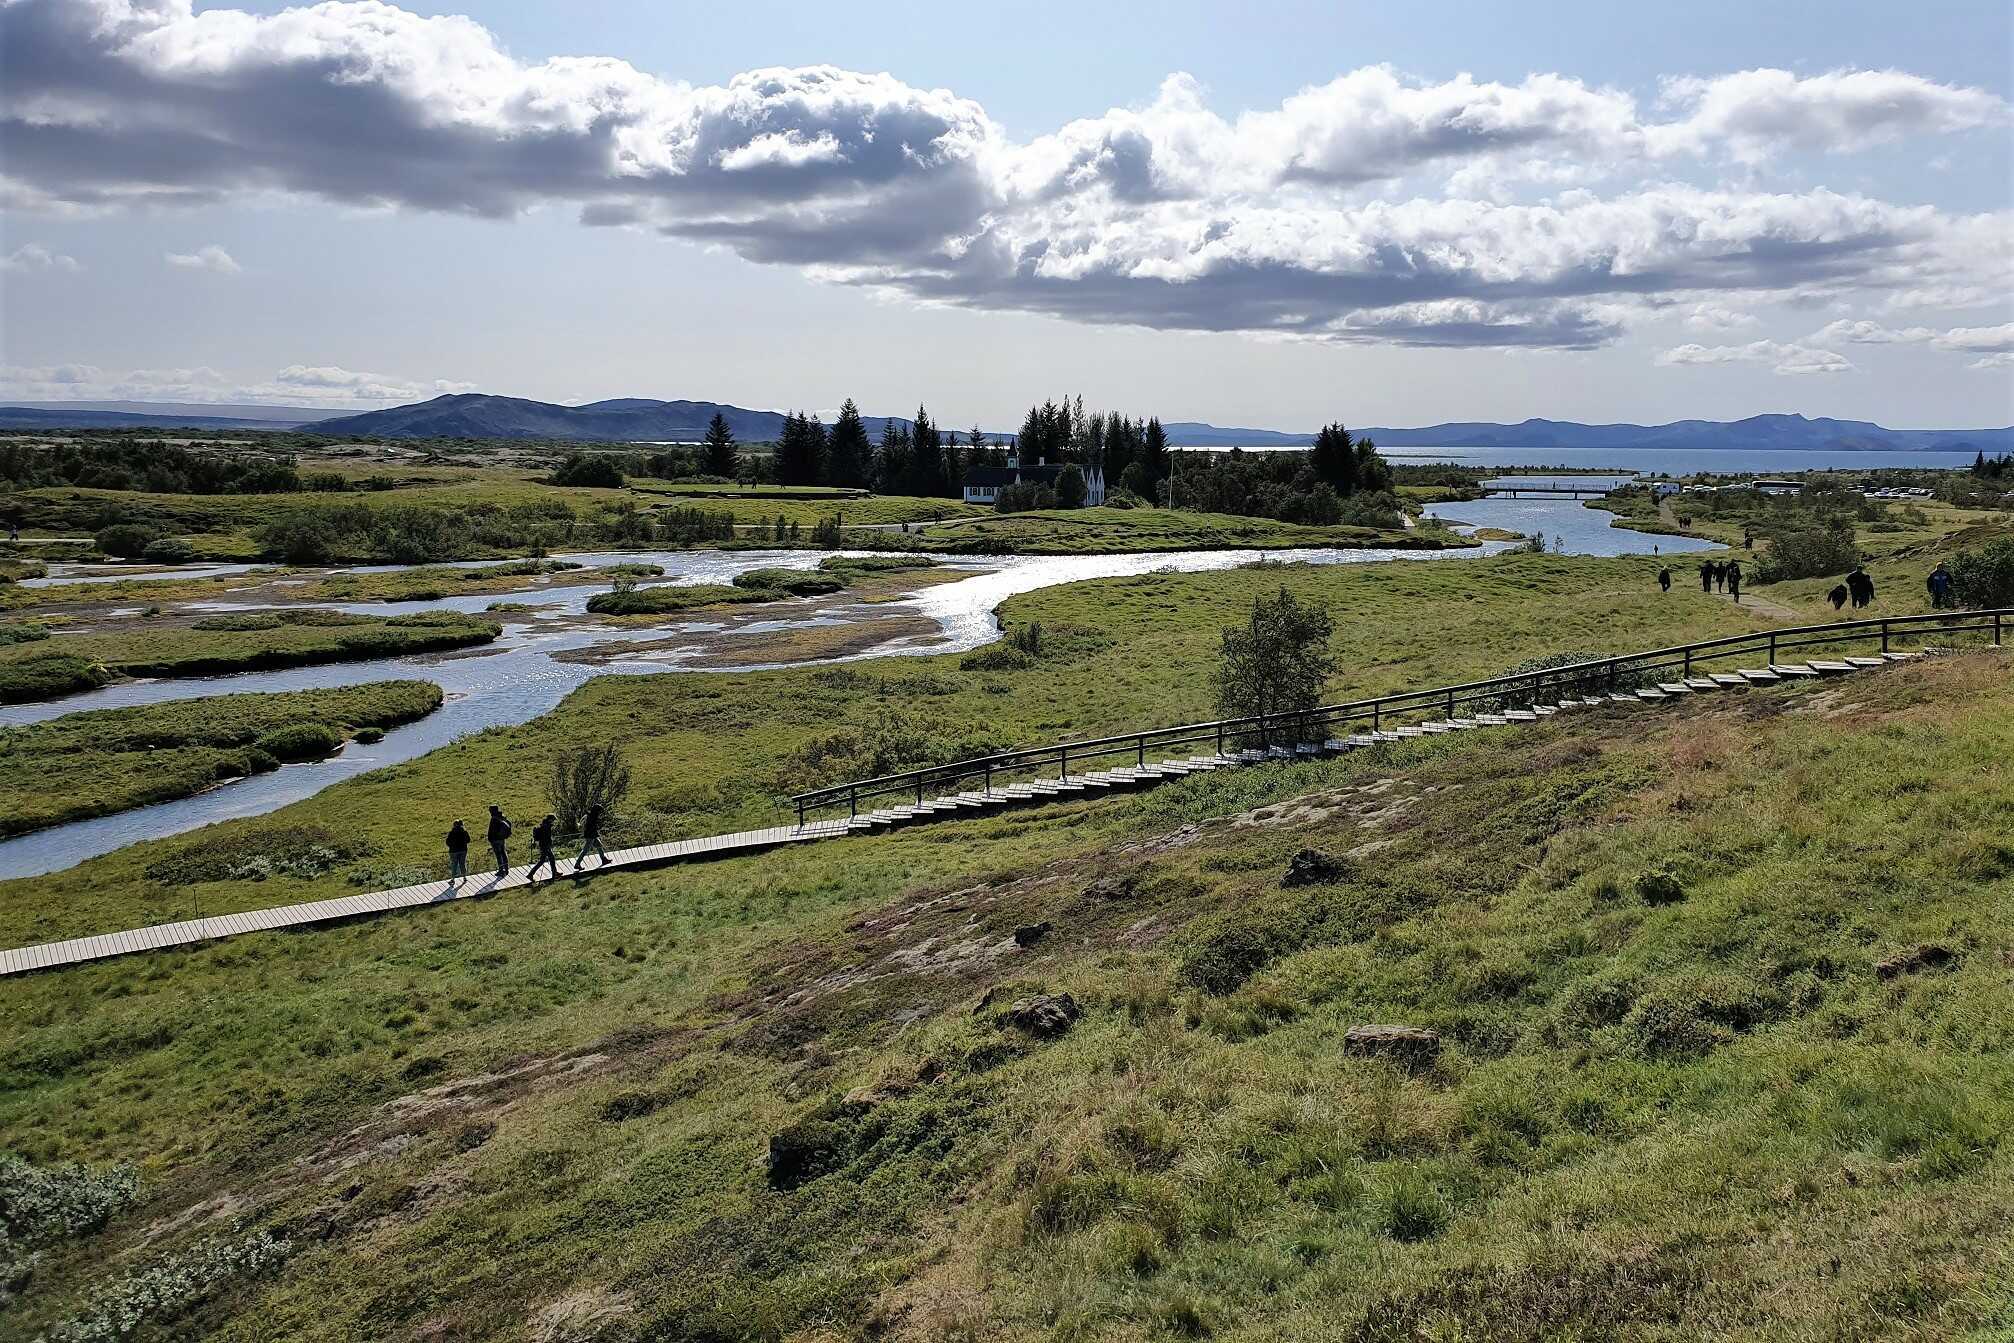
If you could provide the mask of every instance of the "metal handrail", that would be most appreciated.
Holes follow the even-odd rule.
[[[1308,729],[1368,720],[1374,733],[1384,729],[1384,720],[1440,711],[1453,718],[1462,706],[1507,699],[1506,691],[1535,704],[1545,690],[1606,685],[1611,691],[1622,678],[1676,667],[1689,677],[1694,664],[1766,649],[1771,664],[1787,649],[1879,638],[1882,652],[1888,652],[1896,631],[1990,632],[1994,645],[2002,644],[2004,626],[2014,622],[2014,607],[1863,619],[1726,636],[1533,671],[1378,696],[1308,709],[1184,724],[1007,751],[832,785],[790,796],[801,826],[809,812],[845,805],[857,816],[861,801],[900,794],[924,802],[927,789],[981,776],[989,793],[996,775],[1024,773],[1054,764],[1067,782],[1073,756],[1078,764],[1129,753],[1144,767],[1147,750],[1213,740],[1220,755],[1226,743],[1256,735],[1265,749],[1272,750],[1277,729],[1293,734],[1282,739],[1289,745],[1308,741]]]

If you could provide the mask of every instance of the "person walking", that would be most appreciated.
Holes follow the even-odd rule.
[[[1673,583],[1669,567],[1664,567],[1659,570],[1658,580],[1661,592],[1668,593]]]
[[[1702,562],[1699,567],[1699,574],[1703,593],[1711,593],[1713,586],[1713,579],[1716,566],[1710,562]]]
[[[1725,569],[1727,588],[1735,604],[1739,604],[1739,595],[1742,576],[1738,562],[1731,561],[1726,564]]]
[[[1841,610],[1849,598],[1850,592],[1844,583],[1835,586],[1828,594],[1828,599],[1836,612]]]
[[[1952,604],[1950,597],[1951,578],[1944,564],[1941,560],[1926,579],[1926,585],[1930,596],[1933,609],[1942,609]]]
[[[1714,569],[1714,584],[1716,592],[1725,591],[1726,587],[1728,571],[1733,562],[1729,561],[1715,564]]]
[[[577,874],[581,869],[591,846],[599,855],[603,866],[608,865],[609,859],[601,840],[601,830],[603,822],[603,809],[599,803],[590,806],[583,819],[581,833],[582,842],[574,870]]]
[[[490,816],[486,837],[497,862],[497,877],[506,876],[509,866],[507,854],[507,842],[513,831],[512,823],[502,814],[499,806],[491,804],[489,808]]]
[[[446,846],[450,859],[451,870],[450,881],[464,880],[467,876],[467,854],[470,844],[470,837],[463,820],[458,818],[453,823],[446,837]]]
[[[558,871],[553,848],[553,833],[556,817],[549,813],[534,828],[532,834],[538,856],[526,875],[528,882],[535,882],[537,872],[541,866],[550,865],[552,879],[557,879]]]
[[[1873,585],[1871,579],[1859,565],[1848,573],[1846,580],[1854,609],[1858,610],[1870,604],[1873,599]]]

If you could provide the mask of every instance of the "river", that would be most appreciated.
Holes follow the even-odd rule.
[[[948,557],[939,562],[969,576],[920,586],[898,599],[864,607],[843,594],[783,603],[776,617],[735,626],[742,635],[905,616],[930,622],[933,633],[899,635],[846,655],[783,663],[693,664],[706,645],[665,648],[666,635],[720,630],[703,615],[650,629],[597,624],[584,610],[594,585],[451,597],[428,603],[315,603],[358,614],[398,614],[426,608],[481,612],[497,601],[536,603],[534,610],[499,614],[505,633],[493,644],[452,652],[210,677],[135,679],[55,701],[0,707],[0,726],[27,724],[71,713],[232,693],[324,688],[402,677],[432,680],[447,692],[442,708],[420,721],[389,730],[377,744],[352,743],[334,756],[223,784],[191,797],[51,828],[0,841],[0,879],[45,874],[136,842],[278,809],[363,772],[411,760],[472,732],[526,722],[553,709],[565,696],[595,675],[721,672],[967,651],[998,638],[997,606],[1012,596],[1059,584],[1160,571],[1195,572],[1233,568],[1265,557],[1266,551],[1236,550],[1078,556]],[[1428,510],[1456,521],[1560,537],[1566,554],[1611,555],[1692,548],[1702,544],[1607,526],[1611,515],[1574,501],[1541,499],[1441,505]],[[641,586],[729,582],[736,574],[764,567],[814,568],[825,555],[815,551],[698,551],[585,552],[565,557],[591,567],[633,562],[659,565],[666,575]],[[1274,557],[1316,564],[1453,561],[1500,553],[1503,542],[1462,550],[1317,549],[1273,552]],[[627,643],[652,646],[590,662],[562,659],[561,654]],[[186,604],[210,612],[258,609],[259,604],[224,600]],[[52,566],[51,581],[78,581],[79,566]],[[132,579],[188,577],[186,569],[127,575]],[[401,566],[371,566],[358,572],[385,572]],[[253,566],[214,566],[241,574]]]

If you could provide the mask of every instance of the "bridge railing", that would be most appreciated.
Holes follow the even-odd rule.
[[[845,807],[849,816],[894,803],[920,803],[933,794],[953,793],[977,784],[986,792],[1053,772],[1058,779],[1129,764],[1143,766],[1173,751],[1220,754],[1251,750],[1292,754],[1294,747],[1356,732],[1382,732],[1429,718],[1455,718],[1678,681],[1727,661],[1758,656],[1773,665],[1787,652],[1830,649],[1895,651],[1896,641],[1936,636],[1987,639],[1997,646],[2014,623],[2014,607],[1878,618],[1774,629],[1589,660],[1585,662],[1367,698],[1308,709],[1182,724],[1013,750],[832,785],[791,796],[800,827],[813,813]]]

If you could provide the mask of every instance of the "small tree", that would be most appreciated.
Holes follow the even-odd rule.
[[[740,461],[735,438],[722,413],[716,412],[711,421],[703,441],[704,470],[706,474],[732,479],[739,473]]]
[[[1326,608],[1300,604],[1284,586],[1275,598],[1257,600],[1245,627],[1225,627],[1215,679],[1219,713],[1228,718],[1304,714],[1319,705],[1322,690],[1336,664],[1329,647],[1334,624]],[[1262,742],[1270,743],[1281,726],[1297,741],[1306,725],[1290,717],[1285,724],[1265,723],[1258,729]]]
[[[1057,505],[1062,508],[1073,509],[1083,507],[1087,494],[1087,488],[1083,473],[1079,467],[1072,464],[1059,473],[1055,487]]]
[[[613,815],[625,797],[631,784],[631,768],[620,746],[613,744],[565,748],[554,762],[547,786],[547,799],[561,833],[577,833],[582,820],[591,806],[600,805],[605,819]]]

